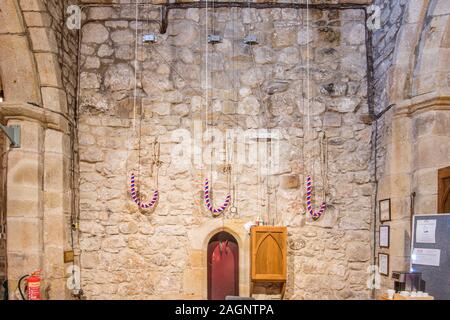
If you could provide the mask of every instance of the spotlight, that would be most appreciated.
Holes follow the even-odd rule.
[[[147,34],[143,36],[143,43],[156,43],[157,41],[157,36],[154,34]]]
[[[220,35],[210,34],[212,35],[208,35],[208,43],[214,44],[219,43],[223,42],[222,41],[222,37]]]
[[[248,45],[254,45],[258,44],[257,38],[256,35],[247,35],[244,39],[244,43]]]

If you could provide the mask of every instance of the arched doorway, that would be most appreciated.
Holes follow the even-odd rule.
[[[208,244],[207,254],[208,270],[208,300],[223,300],[227,296],[239,296],[239,248],[236,239],[229,233],[223,231],[214,235],[210,240]]]

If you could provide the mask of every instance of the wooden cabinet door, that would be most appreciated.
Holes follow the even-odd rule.
[[[438,171],[438,213],[450,213],[450,167],[448,167]]]
[[[264,226],[262,227],[253,227],[251,231],[252,255],[252,264],[251,268],[253,281],[286,281],[286,247],[287,231],[286,227],[272,227]]]

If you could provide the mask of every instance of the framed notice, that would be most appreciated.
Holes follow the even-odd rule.
[[[380,253],[378,255],[378,265],[380,275],[389,276],[389,256],[388,254]]]
[[[386,222],[391,220],[391,203],[390,199],[386,199],[384,200],[380,200],[379,203],[379,207],[380,221],[381,223]]]
[[[382,226],[379,227],[379,244],[380,248],[389,248],[390,242],[390,228],[391,227],[382,225]]]

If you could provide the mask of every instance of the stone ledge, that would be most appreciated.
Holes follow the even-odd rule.
[[[431,110],[450,110],[450,90],[447,89],[442,90],[419,96],[414,97],[410,99],[404,100],[396,104],[396,107],[394,117],[408,116],[417,113],[419,113]]]
[[[46,127],[55,130],[60,131],[66,134],[70,133],[69,132],[69,120],[63,115],[50,110],[29,104],[23,103],[0,103],[0,119],[10,120],[11,119],[18,119],[20,120],[25,119],[29,120],[29,119],[37,121],[44,125]]]

